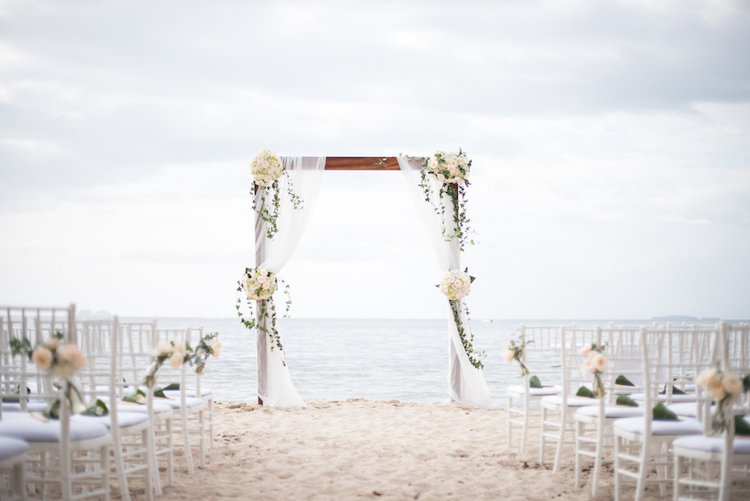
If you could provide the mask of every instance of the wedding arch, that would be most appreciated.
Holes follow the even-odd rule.
[[[238,300],[237,311],[243,323],[252,330],[256,330],[258,403],[274,407],[300,407],[306,405],[292,383],[276,321],[273,294],[280,288],[277,276],[293,253],[308,220],[317,195],[323,170],[344,171],[402,171],[427,230],[444,276],[440,286],[448,299],[452,317],[448,323],[449,343],[448,389],[450,401],[477,407],[491,406],[488,389],[482,370],[481,354],[474,350],[464,299],[473,278],[461,269],[460,255],[467,237],[461,226],[467,221],[463,196],[471,163],[463,152],[449,153],[438,152],[431,157],[307,157],[278,156],[266,149],[253,159],[255,227],[255,267],[246,269],[237,289],[247,297]],[[242,315],[241,305],[246,298],[252,316],[254,310],[255,317],[249,320]]]

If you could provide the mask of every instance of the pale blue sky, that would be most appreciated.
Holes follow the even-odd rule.
[[[481,243],[467,251],[464,260],[478,280],[468,300],[475,317],[530,318],[641,318],[669,314],[750,318],[750,30],[750,3],[739,1],[420,1],[378,2],[0,1],[0,304],[79,304],[79,308],[131,315],[233,316],[235,281],[252,258],[249,160],[263,147],[285,154],[370,155],[428,155],[439,149],[464,149],[474,161],[468,209]],[[292,287],[295,317],[444,317],[444,300],[433,286],[441,277],[399,173],[326,173],[316,214],[284,276]]]

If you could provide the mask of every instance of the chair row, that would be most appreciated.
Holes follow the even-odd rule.
[[[212,414],[213,401],[210,390],[200,387],[200,373],[193,380],[184,353],[186,344],[199,342],[203,336],[202,329],[161,329],[156,322],[121,322],[118,317],[95,321],[76,321],[75,305],[65,308],[26,308],[4,307],[0,311],[0,468],[9,472],[9,482],[0,483],[0,498],[14,496],[24,499],[28,492],[38,492],[44,498],[81,499],[96,496],[109,499],[112,480],[122,499],[129,500],[131,491],[142,493],[147,500],[162,493],[162,484],[173,485],[176,443],[181,445],[188,473],[194,472],[194,453],[202,467],[213,435]],[[157,371],[156,347],[161,343],[171,347],[180,363],[171,364],[162,359]],[[166,398],[156,398],[153,390],[165,386],[167,382],[175,384],[174,389],[156,393]],[[144,385],[144,375],[150,372],[155,376],[152,387]],[[160,469],[162,465],[167,479],[161,479]]]
[[[639,499],[644,495],[646,483],[656,483],[663,497],[671,484],[679,494],[689,483],[687,479],[693,470],[679,461],[675,470],[671,444],[681,436],[703,436],[713,415],[707,393],[695,385],[695,378],[709,367],[726,367],[724,373],[750,374],[749,325],[687,326],[668,326],[616,326],[581,328],[574,326],[521,326],[516,346],[524,346],[520,358],[527,370],[523,383],[508,388],[508,444],[512,444],[513,432],[520,428],[519,453],[525,454],[532,423],[539,423],[539,462],[544,465],[546,448],[554,446],[553,472],[558,473],[564,453],[572,450],[575,456],[576,484],[580,485],[585,458],[593,461],[591,480],[592,495],[596,495],[601,474],[603,455],[614,454],[616,497],[621,497],[621,480],[628,477],[636,479],[635,498]],[[738,401],[734,408],[737,414],[747,413],[747,396]],[[705,479],[690,484],[691,496],[707,484]],[[658,404],[657,417],[675,415],[676,420],[655,419],[652,411]],[[739,481],[747,481],[747,469],[738,471]],[[740,463],[747,458],[739,454],[731,462]],[[597,391],[597,386],[601,386],[602,398],[592,398]],[[744,447],[745,439],[732,441]],[[543,383],[534,385],[536,377]]]

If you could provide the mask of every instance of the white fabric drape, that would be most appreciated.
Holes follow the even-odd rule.
[[[287,192],[287,180],[285,176],[280,177],[280,192],[281,200],[279,216],[277,222],[278,231],[271,240],[266,237],[266,223],[256,215],[255,235],[256,265],[261,266],[278,275],[293,253],[308,222],[317,198],[321,176],[325,166],[325,157],[281,157],[282,162],[293,184],[294,192],[302,198],[303,204],[302,209],[295,209]],[[265,406],[278,407],[298,407],[306,405],[293,385],[283,352],[277,348],[273,350],[266,334],[259,332],[257,336],[258,360],[258,393]]]
[[[472,365],[464,349],[448,305],[449,320],[448,324],[449,338],[449,396],[451,401],[476,407],[485,408],[492,405],[483,372]],[[440,270],[443,274],[452,269],[461,269],[459,244],[457,240],[446,241],[442,232],[443,223],[440,216],[435,212],[431,204],[425,201],[425,197],[419,185],[422,165],[421,158],[398,157],[399,166],[403,172],[419,213],[427,231],[428,237],[435,252]],[[452,211],[446,211],[448,229],[453,224]],[[438,180],[430,179],[435,195],[439,192]],[[465,314],[461,312],[462,323],[468,328],[468,322]],[[452,207],[450,199],[446,197],[443,202]]]

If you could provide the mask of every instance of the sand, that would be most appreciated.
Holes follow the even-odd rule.
[[[344,401],[311,401],[305,409],[273,409],[245,403],[215,404],[215,445],[209,451],[205,467],[188,476],[181,458],[177,461],[175,486],[165,488],[163,500],[202,499],[285,499],[319,500],[338,499],[473,499],[536,500],[589,498],[589,488],[576,488],[573,481],[574,465],[571,450],[559,474],[552,475],[550,460],[543,466],[538,463],[538,440],[534,437],[525,458],[517,455],[517,446],[506,445],[505,409],[477,409],[449,404],[432,404],[353,399]],[[610,462],[606,462],[598,499],[613,499],[613,480]],[[632,485],[624,492],[632,498]],[[588,480],[589,472],[582,479]]]

